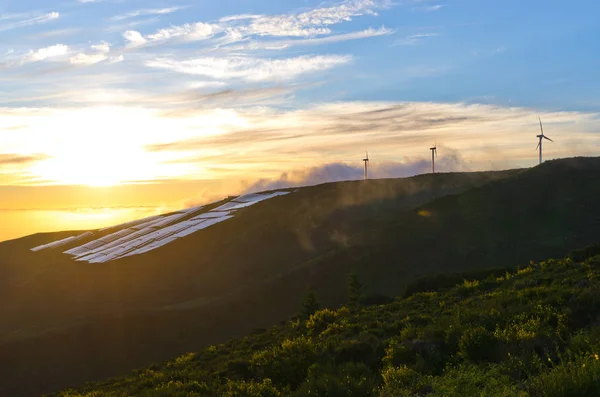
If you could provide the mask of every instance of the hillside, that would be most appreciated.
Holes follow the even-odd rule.
[[[532,169],[490,173],[467,173],[424,175],[408,179],[346,182],[304,188],[239,211],[233,218],[141,255],[99,264],[75,263],[62,253],[32,252],[28,249],[71,234],[38,235],[0,244],[0,298],[12,303],[0,308],[3,321],[0,325],[0,362],[8,363],[0,380],[0,394],[33,395],[119,374],[249,333],[252,329],[271,326],[295,312],[302,296],[310,286],[315,288],[323,305],[334,308],[346,301],[345,274],[355,271],[370,293],[401,294],[409,282],[426,274],[459,272],[566,255],[570,249],[596,241],[600,235],[600,207],[595,204],[600,192],[600,158],[579,158],[548,162]]]
[[[241,335],[257,327],[270,325],[291,313],[310,281],[300,277],[292,288],[275,296],[262,296],[282,277],[329,252],[346,246],[346,235],[365,232],[366,221],[375,224],[386,219],[388,213],[407,211],[438,197],[463,192],[477,186],[522,172],[516,170],[503,172],[424,175],[412,178],[334,183],[298,189],[291,194],[274,198],[237,211],[233,218],[180,239],[150,252],[105,263],[76,262],[61,252],[74,246],[69,244],[53,249],[31,252],[32,248],[83,233],[79,231],[36,235],[0,244],[0,298],[11,304],[0,306],[0,362],[12,364],[1,369],[0,394],[30,395],[117,374],[234,336]],[[228,199],[203,208],[209,210],[228,203]],[[101,236],[111,231],[93,231]],[[319,279],[319,271],[312,274]]]
[[[56,394],[57,397],[126,396],[361,396],[365,397],[430,396],[459,397],[480,396],[551,396],[596,396],[600,394],[600,329],[598,313],[600,301],[600,243],[586,252],[578,252],[570,258],[537,262],[509,270],[491,270],[461,277],[443,277],[411,285],[412,292],[390,303],[365,307],[360,305],[362,292],[355,282],[350,303],[337,310],[325,309],[316,311],[309,299],[299,316],[278,326],[256,331],[248,336],[210,347],[197,353],[189,353],[168,362],[143,369],[124,377]]]

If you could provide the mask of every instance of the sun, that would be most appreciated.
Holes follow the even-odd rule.
[[[55,125],[50,125],[46,134],[49,138],[45,140],[43,149],[49,158],[35,164],[30,171],[41,180],[66,185],[84,185],[96,187],[108,187],[131,181],[152,180],[161,174],[161,165],[154,154],[144,150],[144,136],[150,127],[142,119],[138,121],[120,111],[113,109],[91,109],[86,111],[72,112],[58,118]]]

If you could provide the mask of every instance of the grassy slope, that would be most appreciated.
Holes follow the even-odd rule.
[[[293,275],[294,269],[306,269],[313,259],[325,257],[345,244],[348,237],[363,229],[366,221],[374,223],[385,220],[390,212],[400,213],[447,194],[455,194],[500,178],[509,177],[520,170],[495,173],[464,173],[417,176],[413,178],[335,183],[303,188],[291,195],[273,199],[239,212],[235,218],[147,254],[101,265],[74,263],[59,253],[30,253],[28,248],[54,240],[60,234],[42,234],[0,244],[0,299],[11,304],[0,306],[0,362],[12,364],[1,367],[0,394],[31,395],[88,380],[114,375],[192,349],[199,349],[207,344],[245,333],[255,327],[273,324],[293,311],[299,297],[314,279],[326,280],[314,266],[309,274]],[[276,288],[269,296],[270,285],[279,285],[281,277],[287,280],[285,292]],[[344,288],[335,290],[338,301]]]
[[[508,263],[527,263],[531,260],[566,255],[570,249],[592,243],[600,236],[600,206],[596,203],[600,193],[600,158],[576,158],[549,162],[509,178],[485,185],[462,194],[449,196],[431,202],[414,211],[392,215],[389,222],[379,224],[371,231],[371,240],[340,253],[338,258],[330,258],[323,263],[339,262],[354,267],[368,284],[377,285],[382,292],[397,293],[397,278],[413,279],[427,274],[502,265]]]
[[[538,262],[507,271],[487,271],[469,277],[454,287],[444,288],[449,279],[441,279],[436,291],[418,292],[385,305],[318,311],[307,318],[298,318],[277,326],[195,353],[186,354],[172,361],[137,371],[125,377],[59,393],[59,397],[126,396],[308,396],[395,396],[516,396],[584,397],[600,395],[600,316],[600,256],[592,256],[579,262],[569,259]]]
[[[512,172],[509,178],[486,184],[488,174],[425,175],[404,180],[357,182],[317,186],[260,204],[231,221],[218,225],[209,233],[199,233],[155,253],[98,267],[85,267],[59,262],[42,264],[53,272],[46,274],[33,295],[30,288],[22,289],[15,301],[20,303],[23,297],[30,299],[27,305],[12,306],[39,311],[40,316],[54,322],[62,309],[66,318],[73,319],[73,310],[111,309],[106,315],[77,320],[80,324],[39,337],[5,345],[0,352],[0,362],[12,362],[4,372],[14,388],[5,390],[31,393],[116,374],[249,332],[253,328],[271,325],[295,310],[300,297],[310,285],[315,286],[323,303],[334,307],[345,300],[344,275],[349,269],[355,269],[370,291],[398,294],[410,280],[425,274],[460,271],[510,263],[528,263],[530,259],[564,255],[570,249],[596,240],[600,234],[600,207],[594,205],[600,189],[600,159],[568,159],[549,163],[524,172]],[[436,200],[431,199],[478,185],[482,187]],[[43,304],[39,304],[39,296],[57,298]],[[410,210],[423,203],[429,203],[414,211]],[[33,371],[44,375],[32,377]],[[24,384],[19,377],[31,380]]]

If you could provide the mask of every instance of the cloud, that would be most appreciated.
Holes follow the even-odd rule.
[[[65,55],[69,52],[69,47],[63,44],[58,44],[40,49],[34,51],[32,50],[27,53],[22,59],[22,62],[26,63],[33,62],[42,61],[47,59]]]
[[[393,45],[404,45],[402,46],[411,45],[415,45],[426,39],[439,36],[439,34],[435,33],[423,33],[419,34],[416,34],[408,36],[402,39],[396,41]]]
[[[102,164],[102,153],[111,152],[110,175],[121,180],[186,179],[242,180],[282,180],[295,184],[338,178],[361,178],[363,152],[368,149],[371,160],[371,176],[376,177],[399,176],[429,171],[430,147],[436,140],[439,149],[438,166],[440,171],[475,170],[529,166],[537,162],[535,148],[539,125],[537,113],[541,115],[546,132],[557,144],[547,144],[545,155],[547,159],[577,155],[593,155],[600,142],[600,118],[598,114],[578,112],[543,112],[533,109],[462,103],[394,102],[341,102],[314,104],[294,110],[280,104],[280,98],[296,87],[292,86],[250,91],[228,90],[212,93],[190,90],[172,98],[156,96],[138,106],[119,106],[119,101],[131,92],[71,92],[75,99],[88,100],[85,95],[106,95],[96,106],[82,107],[80,103],[69,106],[37,109],[33,106],[14,109],[0,108],[1,145],[6,153],[44,153],[53,158],[26,168],[40,180],[85,181],[91,175],[105,179],[107,170]],[[253,97],[271,99],[276,107],[265,105],[233,107]],[[302,166],[311,165],[320,168],[329,164],[347,165],[346,171],[333,167],[309,172]],[[4,127],[28,125],[26,129],[8,130]],[[101,136],[91,148],[88,139],[93,136]],[[131,100],[144,100],[143,95],[133,93]],[[124,134],[123,131],[143,131],[143,134]],[[286,177],[281,177],[283,170],[291,170]],[[173,109],[163,108],[173,100]]]
[[[91,45],[91,48],[97,51],[102,53],[106,53],[110,52],[110,44],[104,41],[103,41],[99,44]]]
[[[24,165],[44,160],[49,158],[49,156],[42,154],[27,155],[17,154],[4,154],[0,153],[0,167],[5,166],[20,165]]]
[[[31,35],[27,36],[28,38],[37,40],[46,38],[50,38],[62,36],[70,36],[80,32],[82,30],[79,28],[64,28],[62,29],[56,29],[48,31],[36,33]]]
[[[329,34],[332,33],[328,26],[344,22],[351,21],[353,17],[361,16],[367,14],[376,15],[375,11],[380,5],[377,1],[371,0],[352,0],[336,4],[334,6],[323,8],[318,8],[304,13],[272,16],[256,16],[249,19],[250,23],[247,25],[239,27],[238,30],[247,35],[270,36],[289,36],[304,37]]]
[[[5,31],[24,27],[44,23],[58,19],[61,15],[57,12],[49,12],[49,13],[18,20],[4,25],[0,24],[0,31]],[[10,15],[5,19],[18,19],[24,14],[16,14],[14,15]]]
[[[70,58],[69,60],[71,64],[82,65],[89,65],[101,62],[106,60],[109,58],[103,53],[91,54],[79,53],[75,56]]]
[[[192,41],[205,39],[211,37],[221,29],[216,25],[198,22],[200,23],[187,24],[161,29],[155,33],[147,36],[146,39],[154,42],[165,41],[177,38],[181,38],[185,40]]]
[[[112,17],[113,20],[121,20],[138,17],[138,16],[155,15],[164,15],[168,14],[187,8],[183,6],[172,6],[174,7],[151,9],[142,9],[130,12],[125,14],[119,15]]]
[[[413,8],[413,10],[417,11],[426,12],[432,12],[439,11],[442,7],[443,9],[444,5],[436,4],[436,5],[417,7]]]
[[[351,56],[329,55],[319,55],[315,56],[302,56],[294,58],[280,59],[272,59],[241,57],[229,57],[225,58],[207,57],[182,61],[166,58],[162,58],[145,62],[146,66],[154,68],[165,69],[187,74],[204,76],[216,79],[239,79],[251,82],[256,82],[278,80],[288,80],[301,75],[313,72],[327,70],[340,65],[346,64],[352,60]]]
[[[235,118],[241,121],[235,125],[208,128],[199,124],[196,138],[169,141],[146,146],[147,151],[172,157],[169,163],[216,167],[226,164],[230,171],[218,171],[222,175],[279,175],[282,169],[296,169],[299,164],[348,163],[360,170],[365,149],[369,150],[373,172],[377,171],[380,176],[396,175],[398,168],[383,166],[388,162],[413,163],[418,159],[429,159],[429,147],[437,140],[441,160],[449,161],[452,153],[460,153],[465,162],[439,163],[440,169],[453,170],[463,169],[467,163],[472,169],[508,168],[522,165],[535,160],[535,137],[537,125],[536,110],[485,105],[430,103],[345,102],[324,104],[293,111],[261,107],[235,111]],[[546,128],[551,128],[563,144],[548,149],[548,158],[584,153],[572,149],[568,142],[587,142],[588,147],[599,144],[597,135],[584,132],[597,130],[600,120],[597,114],[567,112],[551,112],[542,115]],[[191,117],[201,114],[197,111],[184,116]],[[423,169],[430,167],[427,161],[421,164]],[[288,178],[296,182],[301,178]]]
[[[146,43],[148,41],[137,31],[129,30],[123,33],[123,37],[129,42],[128,46],[133,47],[142,45]]]
[[[97,52],[93,53],[80,53],[68,59],[70,63],[76,65],[90,65],[98,63],[109,60],[109,63],[114,63],[122,61],[124,58],[122,54],[116,57],[109,57],[109,55],[111,48],[110,44],[104,41],[100,42],[102,43],[96,44],[92,44],[90,47]]]
[[[361,39],[393,34],[394,30],[385,27],[381,27],[378,29],[369,28],[365,30],[321,37],[289,40],[283,40],[258,42],[254,41],[247,44],[231,48],[233,50],[254,50],[258,49],[275,50],[280,50],[289,48],[295,46],[304,46],[330,44],[344,41]]]
[[[350,21],[355,17],[365,15],[376,15],[375,9],[383,7],[385,3],[373,0],[349,0],[324,8],[317,8],[307,12],[283,14],[270,16],[266,15],[235,15],[224,17],[213,23],[196,22],[164,28],[146,36],[138,35],[147,41],[141,44],[154,44],[163,43],[172,39],[177,39],[186,41],[203,40],[221,34],[222,45],[240,41],[252,37],[275,37],[308,38],[319,36],[330,35],[332,32],[329,26]]]
[[[308,168],[300,168],[281,173],[278,178],[262,178],[246,188],[245,193],[249,193],[286,188],[317,185],[324,183],[354,180],[360,180],[364,178],[364,168],[359,164],[337,163],[331,163]],[[403,162],[393,162],[369,163],[369,177],[374,179],[385,178],[401,178],[431,172],[431,160],[424,158],[412,159]],[[470,166],[465,162],[457,151],[448,148],[445,155],[436,161],[436,169],[441,172],[445,170],[455,172],[470,170]]]

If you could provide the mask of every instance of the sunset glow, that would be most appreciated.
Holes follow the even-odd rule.
[[[352,0],[321,3],[315,1],[254,5],[237,1],[234,9],[204,4],[143,3],[74,0],[56,6],[37,0],[29,0],[0,8],[0,88],[0,187],[82,186],[86,187],[151,186],[142,193],[134,188],[135,206],[156,205],[156,197],[169,189],[178,198],[158,205],[170,207],[201,198],[208,200],[277,183],[291,185],[360,178],[362,153],[369,150],[373,177],[400,177],[428,171],[429,146],[437,141],[440,171],[479,170],[535,166],[537,159],[535,149],[539,115],[556,143],[544,146],[545,159],[597,154],[600,146],[599,85],[590,49],[598,45],[588,41],[597,27],[592,16],[568,23],[574,16],[566,5],[557,14],[566,21],[561,27],[569,56],[556,56],[556,44],[545,36],[547,21],[536,13],[526,22],[513,20],[510,10],[521,3],[476,7],[417,1]],[[492,17],[511,19],[510,32],[484,30],[480,25]],[[41,198],[34,209],[55,209]],[[10,198],[1,198],[0,209],[14,206]],[[178,183],[193,183],[194,188],[180,190]]]

